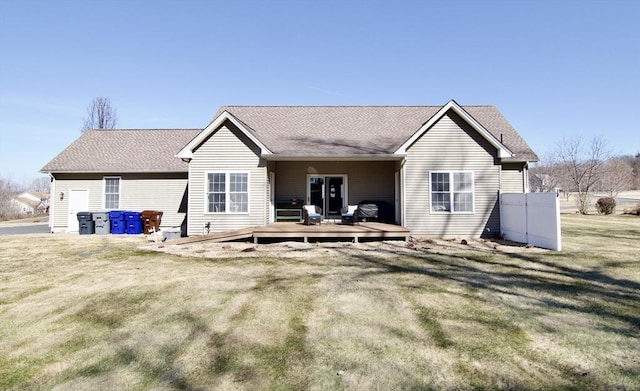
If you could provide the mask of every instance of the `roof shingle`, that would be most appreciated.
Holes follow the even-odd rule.
[[[175,154],[201,131],[201,129],[105,129],[101,130],[90,130],[86,132],[42,168],[41,172],[90,172],[113,173],[153,172],[188,172],[188,164],[175,157]]]
[[[253,134],[259,140],[276,155],[295,156],[311,156],[374,154],[392,154],[425,123],[440,110],[441,106],[225,106],[220,108],[216,117],[225,110],[244,123]],[[514,160],[537,161],[537,156],[509,123],[494,106],[463,106],[461,107],[515,154]]]
[[[275,155],[309,157],[392,154],[440,110],[442,106],[222,106],[215,117],[226,110],[244,124],[249,131]],[[41,169],[42,172],[94,172],[99,173],[168,172],[188,172],[188,164],[174,156],[203,130],[201,129],[110,129],[87,131]],[[494,106],[460,106],[470,115],[514,153],[514,157],[503,160],[537,161],[538,157],[510,124]]]

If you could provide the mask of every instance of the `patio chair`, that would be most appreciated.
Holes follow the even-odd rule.
[[[322,210],[320,207],[313,205],[303,205],[303,216],[305,225],[316,224],[321,224],[322,214],[321,216]]]
[[[348,224],[353,225],[356,220],[356,213],[358,206],[359,205],[349,205],[347,206],[342,208],[341,211],[341,223],[344,224]]]

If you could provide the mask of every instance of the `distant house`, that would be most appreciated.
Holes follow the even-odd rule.
[[[49,195],[41,192],[23,192],[14,197],[11,201],[14,209],[18,211],[20,215],[44,215],[48,213],[49,207]]]
[[[96,130],[87,132],[43,168],[53,178],[51,223],[52,231],[76,231],[75,212],[86,209],[156,209],[164,211],[162,226],[180,226],[189,236],[202,234],[205,225],[215,232],[269,224],[278,221],[277,204],[294,199],[321,207],[326,218],[338,215],[341,207],[367,200],[390,205],[390,221],[408,228],[414,236],[480,236],[489,232],[499,232],[498,194],[502,191],[528,192],[528,162],[537,161],[537,156],[494,106],[461,106],[452,100],[443,106],[226,106],[221,108],[208,126],[199,130]]]

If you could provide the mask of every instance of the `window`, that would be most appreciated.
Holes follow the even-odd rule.
[[[104,209],[119,209],[120,187],[120,178],[116,177],[104,177]]]
[[[207,173],[207,204],[206,209],[207,213],[248,213],[248,204],[249,200],[248,185],[248,173]]]
[[[474,209],[474,184],[472,172],[431,172],[430,177],[431,201],[431,211],[436,213],[440,212],[445,213],[473,213]]]

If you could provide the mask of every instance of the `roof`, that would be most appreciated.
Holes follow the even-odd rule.
[[[28,206],[34,209],[38,207],[42,202],[41,200],[35,201],[32,199],[18,196],[14,198],[14,201]]]
[[[23,192],[18,195],[17,194],[17,198],[21,198],[30,199],[33,201],[35,201],[39,202],[43,200],[49,199],[50,195],[47,193],[42,192],[38,191],[30,191],[26,192]]]
[[[54,173],[69,172],[131,173],[138,172],[188,172],[188,164],[175,157],[176,153],[203,129],[97,129],[85,132],[75,141],[42,168],[41,171]]]
[[[323,156],[376,155],[389,155],[394,153],[444,106],[222,106],[213,121],[226,112],[230,114],[243,124],[249,132],[265,146],[273,155],[318,157]],[[503,160],[530,161],[538,161],[537,156],[495,106],[460,106],[496,139],[502,143],[514,156]]]

